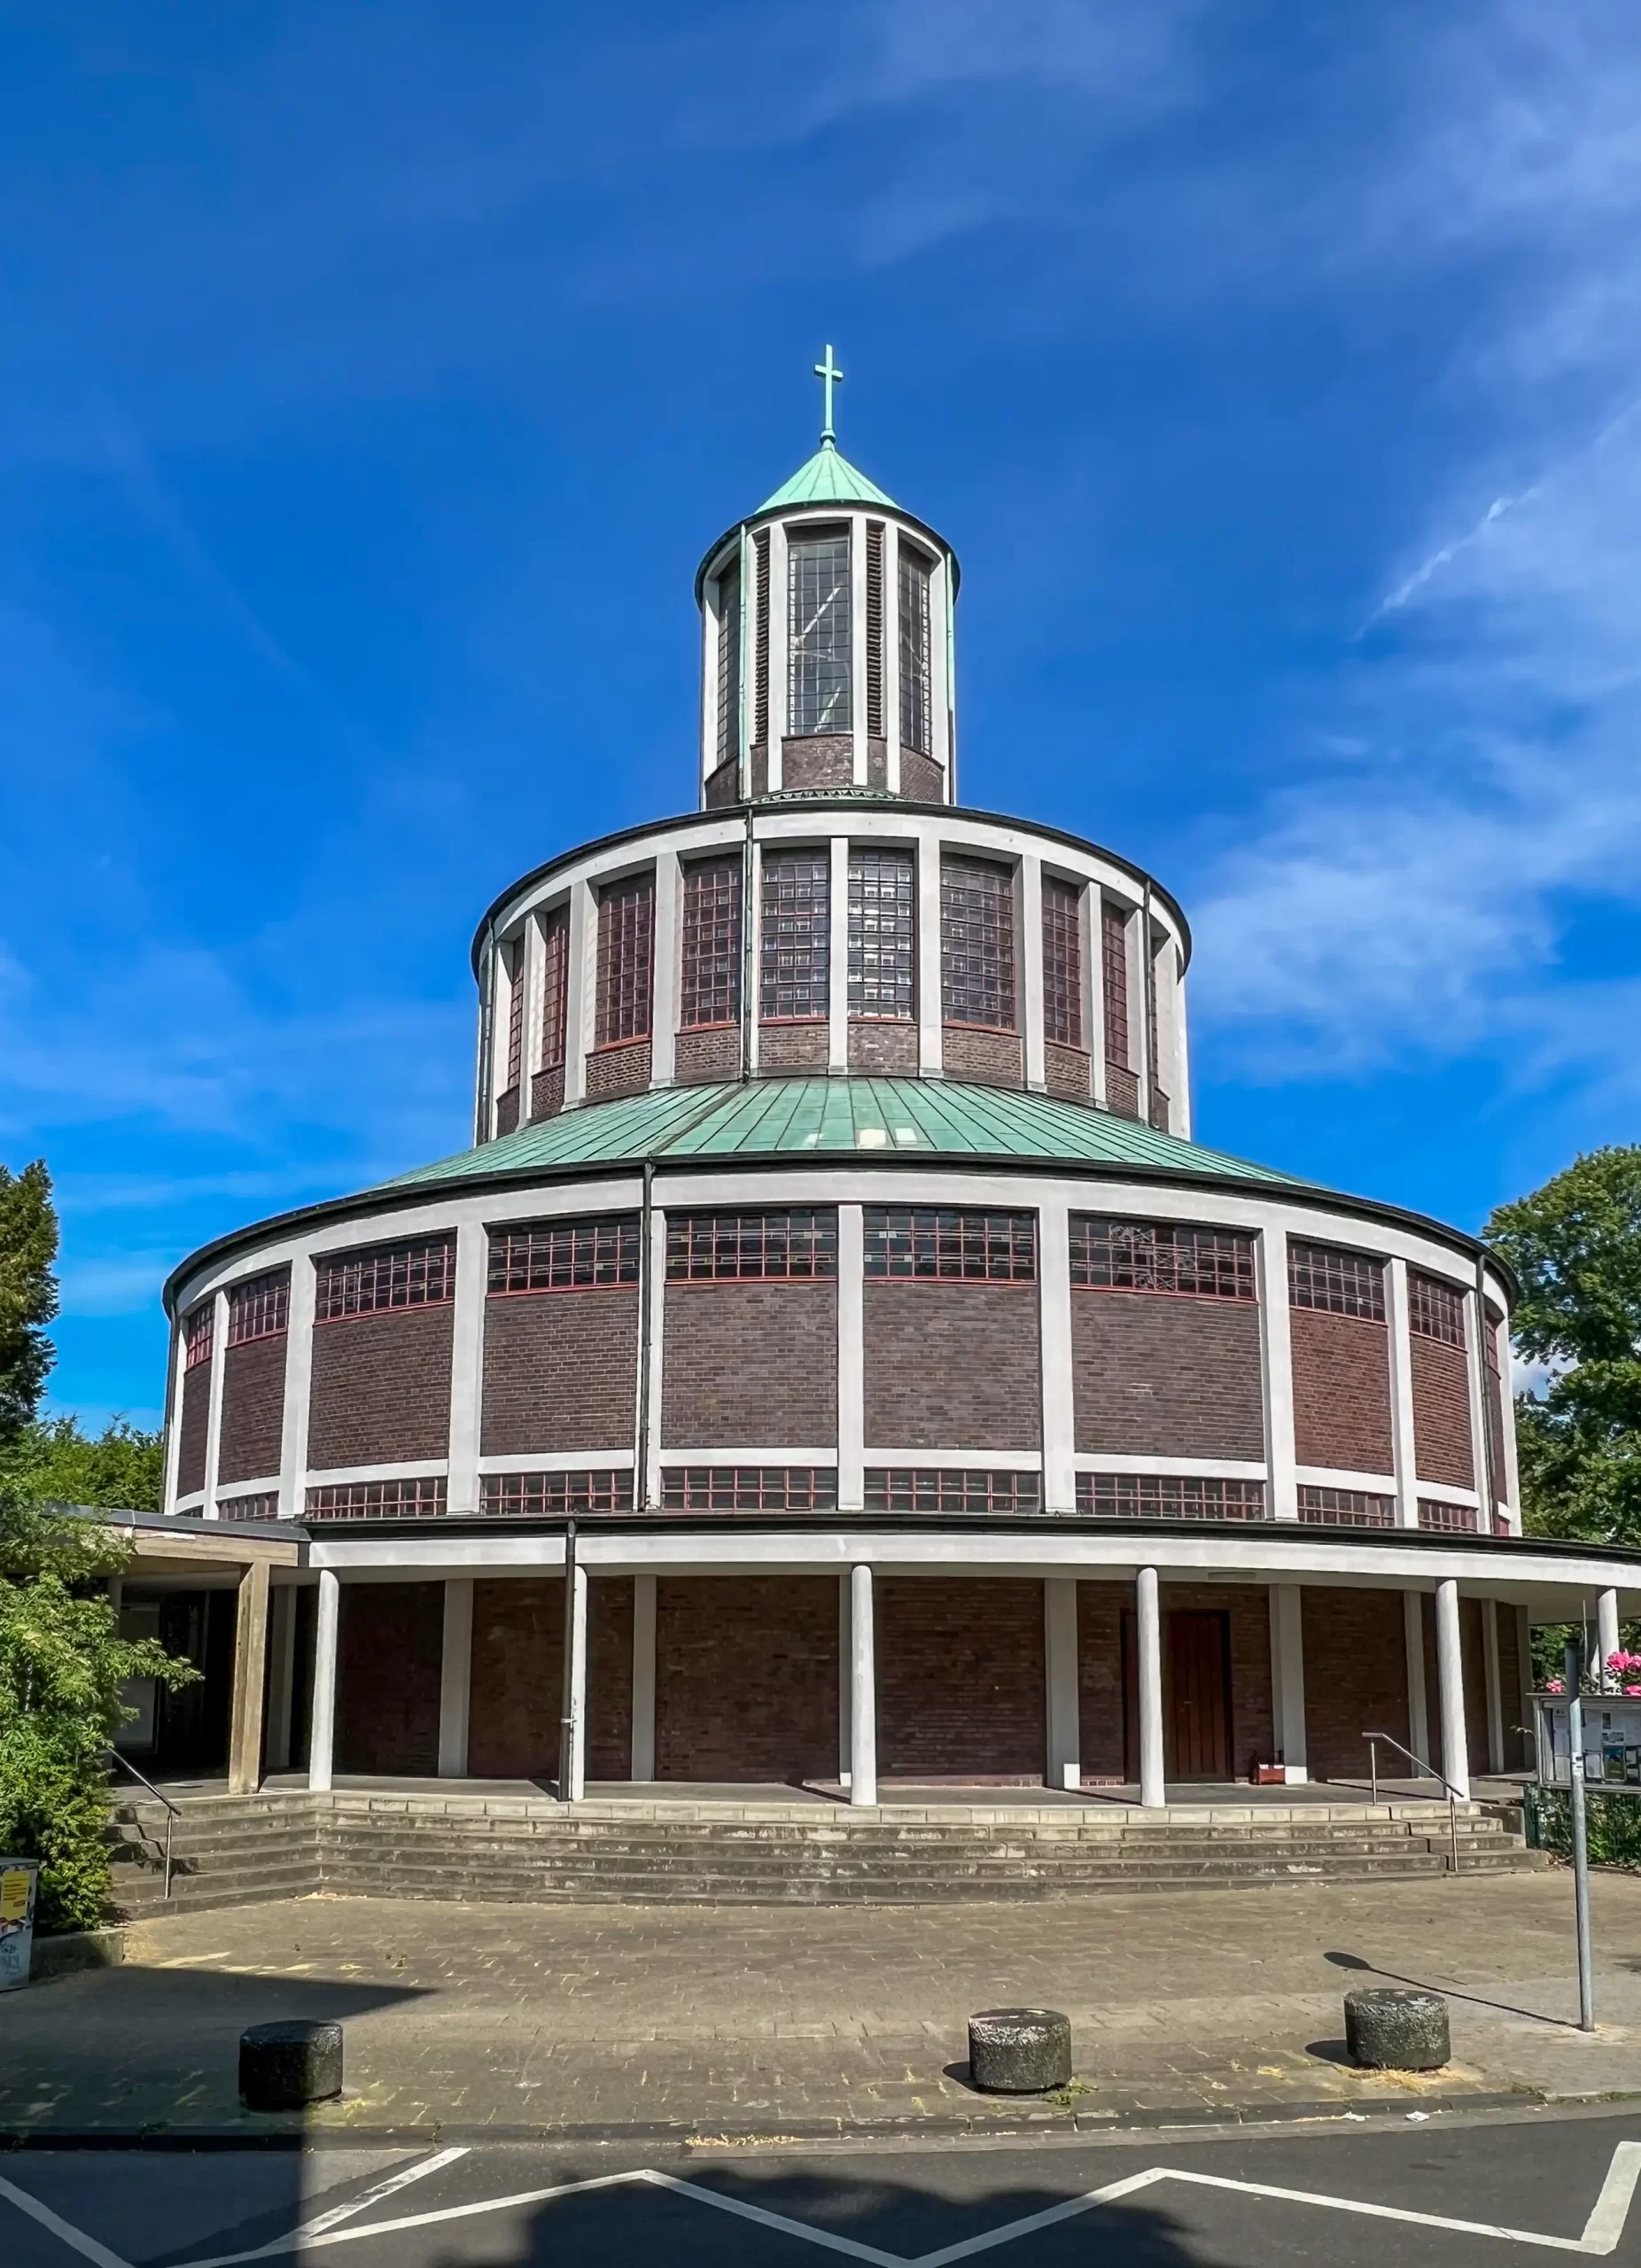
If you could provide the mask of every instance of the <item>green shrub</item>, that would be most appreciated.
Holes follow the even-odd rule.
[[[1590,1863],[1641,1872],[1641,1795],[1607,1794],[1591,1789],[1587,1795],[1587,1842]],[[1570,1860],[1572,1849],[1570,1797],[1564,1790],[1543,1788],[1531,1791],[1537,1814],[1539,1846]]]

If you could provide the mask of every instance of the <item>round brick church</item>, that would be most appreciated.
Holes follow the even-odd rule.
[[[1190,928],[1167,888],[1116,853],[1056,827],[963,805],[955,697],[958,560],[945,538],[857,471],[836,447],[827,428],[809,462],[708,548],[695,582],[702,635],[698,808],[553,856],[497,896],[473,938],[479,1024],[473,1147],[377,1188],[249,1226],[192,1254],[173,1274],[167,1514],[294,1538],[300,1549],[267,1589],[268,1728],[256,1770],[545,1780],[572,1799],[592,1783],[811,1783],[870,1804],[906,1785],[1128,1788],[1154,1806],[1177,1783],[1362,1775],[1365,1731],[1389,1735],[1456,1784],[1521,1764],[1529,1627],[1598,1601],[1605,1633],[1637,1575],[1622,1557],[1522,1540],[1508,1389],[1511,1277],[1472,1237],[1391,1205],[1317,1188],[1192,1139],[1186,1002]]]

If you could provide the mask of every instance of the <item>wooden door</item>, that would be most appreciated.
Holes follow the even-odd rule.
[[[1221,1611],[1173,1612],[1165,1618],[1164,1739],[1166,1776],[1180,1780],[1228,1781],[1232,1775],[1229,1677],[1228,1617]]]

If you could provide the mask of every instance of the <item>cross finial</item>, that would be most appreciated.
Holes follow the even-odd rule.
[[[824,349],[824,361],[814,366],[814,374],[823,381],[823,424],[820,439],[823,446],[835,446],[833,404],[833,392],[835,384],[843,381],[844,374],[834,362],[832,346],[828,343]]]

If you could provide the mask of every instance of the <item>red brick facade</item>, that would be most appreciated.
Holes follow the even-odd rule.
[[[381,1311],[318,1324],[314,1331],[307,1464],[315,1471],[441,1458],[448,1449],[453,1307],[448,1304]]]
[[[657,1585],[657,1774],[661,1780],[794,1783],[836,1775],[839,1720],[839,1588],[837,1578],[801,1576],[666,1579]]]
[[[832,1446],[837,1429],[837,1302],[835,1281],[670,1281],[665,1288],[661,1440],[669,1450],[722,1447]]]
[[[875,1614],[877,1672],[877,1757],[880,1777],[953,1777],[1041,1781],[1046,1764],[1044,1594],[1038,1581],[926,1578],[880,1578],[875,1586]]]
[[[1023,1084],[1022,1046],[1018,1034],[948,1023],[943,1029],[943,1057],[945,1074],[949,1078],[961,1082],[1018,1088]]]
[[[1191,1456],[1260,1461],[1264,1454],[1258,1310],[1251,1301],[1080,1289],[1072,1293],[1071,1311],[1076,1443],[1078,1452]]]
[[[219,1482],[222,1485],[277,1476],[280,1471],[287,1335],[282,1332],[225,1349],[221,1436],[219,1449]]]
[[[1393,1469],[1388,1328],[1384,1323],[1313,1309],[1290,1308],[1296,1457],[1299,1464],[1388,1475]]]
[[[853,784],[853,737],[848,734],[789,735],[782,740],[782,786],[787,791],[843,788]]]
[[[490,1296],[486,1304],[481,1455],[498,1456],[631,1449],[635,1424],[638,1340],[638,1295],[635,1288],[618,1286]]]
[[[1038,1289],[1035,1284],[869,1281],[864,1285],[865,1436],[867,1449],[918,1449],[1011,1451],[1039,1449],[1041,1403]]]
[[[563,1704],[563,1637],[564,1578],[556,1574],[543,1578],[481,1580],[475,1582],[469,1725],[469,1771],[476,1778],[557,1779]],[[633,1587],[631,1579],[596,1579],[587,1586],[587,1777],[625,1782],[630,1777]]]
[[[829,1026],[825,1019],[807,1019],[779,1021],[766,1021],[760,1023],[758,1042],[760,1070],[774,1074],[826,1068],[828,1058]]]
[[[1045,1043],[1045,1078],[1047,1093],[1056,1098],[1087,1102],[1092,1095],[1091,1059],[1085,1051],[1053,1042]]]
[[[703,1027],[679,1031],[675,1039],[675,1080],[680,1084],[730,1081],[739,1078],[741,1065],[741,1039],[739,1024]]]
[[[643,1091],[650,1085],[652,1051],[650,1040],[647,1037],[615,1043],[589,1052],[586,1059],[586,1099],[590,1103]]]
[[[907,800],[934,804],[944,803],[945,796],[945,772],[941,765],[918,751],[902,747],[900,757],[900,795]]]
[[[1224,1616],[1227,1707],[1225,1742],[1231,1770],[1244,1777],[1256,1761],[1271,1761],[1274,1752],[1271,1676],[1269,1596],[1264,1587],[1168,1584],[1163,1588],[1165,1767],[1177,1770],[1168,1680],[1170,1614],[1205,1614]],[[1136,1777],[1138,1741],[1132,1586],[1115,1583],[1078,1582],[1078,1687],[1082,1768],[1085,1778],[1117,1783]]]
[[[1368,1753],[1363,1734],[1379,1730],[1406,1744],[1410,1740],[1403,1596],[1399,1591],[1305,1587],[1303,1596],[1308,1767],[1312,1778],[1359,1780],[1367,1769]],[[1380,1769],[1399,1777],[1405,1766],[1381,1750]]]
[[[1474,1486],[1467,1356],[1464,1349],[1415,1333],[1411,1338],[1412,1370],[1418,1480],[1466,1487]]]
[[[397,1583],[346,1583],[342,1586],[338,1640],[335,1768],[346,1773],[431,1775],[437,1772],[443,1636],[444,1586],[436,1581]]]
[[[183,1372],[181,1383],[182,1409],[178,1425],[178,1446],[175,1484],[178,1495],[187,1495],[203,1489],[206,1483],[209,1408],[214,1358]]]
[[[888,1020],[856,1019],[850,1021],[848,1038],[848,1068],[852,1074],[869,1076],[915,1076],[919,1067],[919,1031],[915,1022]]]

